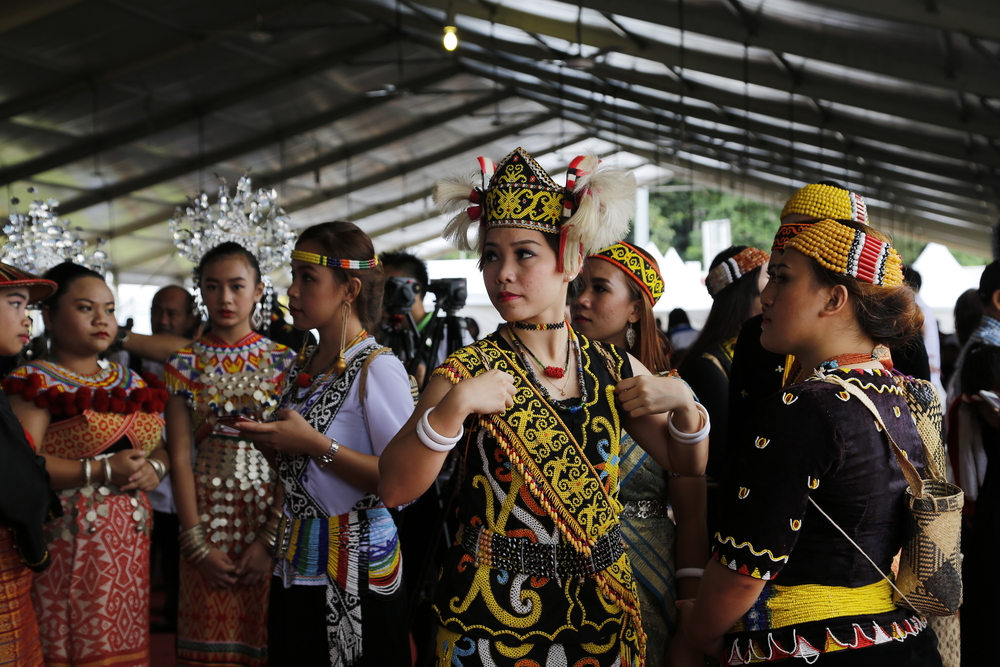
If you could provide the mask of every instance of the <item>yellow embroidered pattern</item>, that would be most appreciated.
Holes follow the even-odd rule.
[[[650,300],[652,304],[656,304],[664,290],[664,283],[658,268],[632,245],[625,242],[620,242],[589,256],[607,261],[617,266],[636,282]]]
[[[506,226],[526,228],[549,233],[558,233],[563,214],[565,189],[556,184],[540,166],[519,147],[506,157],[498,166],[485,193],[483,205],[483,222],[489,227]]]
[[[737,544],[733,537],[722,537],[721,533],[716,532],[715,537],[720,544],[730,543],[736,548],[747,548],[750,552],[756,556],[760,556],[767,555],[770,560],[774,562],[787,562],[788,555],[775,556],[769,549],[757,550],[752,546],[750,542],[744,542]]]

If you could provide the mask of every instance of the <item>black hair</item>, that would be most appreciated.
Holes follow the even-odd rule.
[[[974,395],[983,390],[994,391],[1000,386],[1000,347],[978,343],[971,346],[968,351],[961,369],[960,387],[963,394]]]
[[[102,275],[86,267],[69,262],[64,262],[44,272],[42,278],[53,281],[57,284],[57,290],[41,302],[42,306],[48,307],[51,311],[55,311],[57,303],[61,296],[65,294],[76,280],[87,277],[94,277],[106,281]]]
[[[918,271],[910,266],[904,265],[903,270],[903,276],[904,282],[912,288],[915,292],[919,292],[922,286],[922,276]]]
[[[231,241],[222,243],[214,247],[205,253],[198,265],[196,273],[200,284],[205,268],[210,264],[220,259],[232,257],[242,257],[248,264],[253,271],[255,277],[254,284],[261,283],[261,272],[259,264],[255,256],[240,244]]]
[[[426,295],[428,291],[429,279],[426,263],[414,254],[404,251],[388,251],[378,256],[382,264],[387,267],[392,267],[403,273],[405,277],[413,278],[419,286],[420,295]]]
[[[690,320],[685,310],[679,307],[672,309],[668,315],[668,326],[667,324],[668,331],[672,330],[677,326],[684,324],[690,325]]]
[[[759,299],[759,276],[764,267],[758,266],[721,290],[713,297],[713,304],[697,339],[691,344],[684,358],[696,359],[706,352],[737,336],[746,320],[750,318],[754,309],[754,302]],[[717,255],[710,264],[710,271],[725,261],[745,250],[749,246],[732,246]]]

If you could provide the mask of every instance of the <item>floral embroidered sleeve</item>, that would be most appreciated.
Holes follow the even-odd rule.
[[[733,458],[721,490],[720,524],[713,541],[714,558],[722,564],[745,575],[765,580],[774,579],[789,560],[803,524],[810,494],[822,484],[824,477],[833,473],[841,456],[835,422],[824,405],[823,395],[831,392],[817,382],[792,386],[766,399],[750,436],[739,443],[739,450],[730,453]]]

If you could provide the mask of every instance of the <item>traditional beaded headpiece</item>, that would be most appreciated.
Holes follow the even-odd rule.
[[[368,260],[338,259],[317,254],[298,250],[291,251],[291,259],[314,264],[336,268],[356,270],[370,269],[374,268],[380,264],[378,257]]]
[[[634,246],[625,242],[619,242],[588,257],[600,259],[610,262],[625,272],[625,274],[635,281],[649,298],[652,306],[656,304],[664,290],[664,282],[657,266]]]
[[[730,285],[734,283],[748,273],[768,262],[770,258],[770,254],[760,249],[752,247],[748,247],[731,257],[725,260],[711,270],[706,278],[706,287],[713,298]]]
[[[902,261],[897,251],[888,244],[870,235],[833,220],[824,220],[814,224],[786,244],[785,249],[794,249],[815,260],[823,267],[836,273],[853,277],[859,280],[883,287],[897,287],[903,284]]]
[[[799,189],[786,203],[781,213],[782,219],[791,214],[798,214],[808,216],[814,220],[782,224],[775,237],[771,251],[782,249],[787,241],[805,229],[816,221],[825,219],[848,220],[863,224],[869,223],[865,199],[857,194],[835,186],[817,183],[807,185]]]
[[[19,287],[27,288],[29,302],[33,303],[43,299],[52,294],[57,288],[57,284],[51,280],[46,280],[8,264],[0,263],[0,289]]]
[[[625,235],[634,210],[635,178],[630,172],[602,164],[596,155],[578,156],[569,164],[566,187],[559,186],[525,150],[517,148],[496,165],[489,158],[479,157],[479,172],[464,179],[456,178],[440,180],[435,185],[434,200],[444,213],[457,213],[445,228],[444,236],[463,250],[474,250],[468,239],[468,230],[478,221],[480,226],[478,242],[480,253],[487,229],[497,227],[516,227],[560,235],[559,269],[573,274],[580,268],[580,250],[585,254],[610,245]]]
[[[169,224],[179,254],[197,267],[205,253],[224,242],[235,242],[252,254],[258,263],[265,288],[263,303],[265,322],[269,322],[273,290],[273,284],[268,274],[289,263],[291,251],[295,243],[296,235],[289,225],[288,217],[276,201],[277,194],[274,189],[252,189],[250,174],[248,170],[238,181],[235,194],[230,196],[225,179],[221,179],[216,206],[209,205],[208,195],[202,191],[184,208],[178,207]],[[199,291],[196,296],[197,307],[201,309],[201,297]]]

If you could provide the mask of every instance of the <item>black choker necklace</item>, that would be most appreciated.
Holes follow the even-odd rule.
[[[556,330],[564,328],[566,325],[566,321],[564,320],[559,322],[538,324],[526,322],[516,321],[510,324],[515,328],[521,330],[539,331],[542,330]]]

